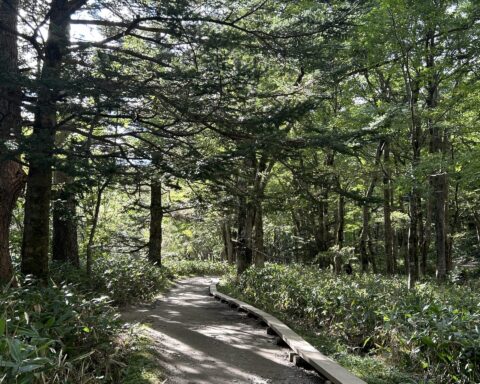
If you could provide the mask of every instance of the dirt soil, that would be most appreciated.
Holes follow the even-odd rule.
[[[212,279],[198,277],[181,281],[167,294],[152,305],[132,308],[123,313],[124,321],[148,323],[149,327],[147,331],[160,355],[160,365],[167,378],[164,384],[212,384],[247,383],[264,384],[269,383],[320,384],[324,381],[314,372],[298,368],[288,361],[288,349],[277,346],[274,337],[267,335],[266,330],[257,321],[217,301],[209,295],[209,289]]]

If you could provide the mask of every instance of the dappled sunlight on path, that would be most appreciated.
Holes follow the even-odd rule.
[[[166,384],[184,384],[265,383],[293,383],[298,384],[323,383],[315,373],[302,370],[289,363],[287,357],[288,351],[277,346],[273,337],[266,334],[265,329],[258,325],[256,321],[216,301],[208,295],[208,289],[211,279],[205,278],[193,278],[179,282],[163,299],[157,301],[153,306],[134,308],[123,314],[125,321],[140,321],[149,324],[148,332],[155,342],[155,347],[161,355],[161,365],[168,378]]]

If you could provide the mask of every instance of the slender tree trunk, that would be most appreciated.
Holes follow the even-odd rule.
[[[431,230],[432,212],[432,208],[433,200],[430,196],[426,200],[425,205],[426,209],[425,210],[425,220],[423,241],[421,244],[421,250],[420,271],[424,278],[427,274],[428,256],[431,238]]]
[[[247,201],[246,223],[245,227],[246,245],[246,259],[249,265],[251,265],[253,261],[253,253],[254,241],[253,237],[254,233],[253,232],[256,214],[255,210],[255,206],[253,202],[249,198]]]
[[[42,279],[46,279],[48,275],[49,227],[49,217],[52,183],[52,170],[56,124],[57,103],[61,78],[61,65],[65,57],[69,40],[69,19],[71,10],[70,5],[66,0],[53,0],[50,6],[49,30],[45,48],[45,57],[40,80],[32,134],[27,158],[29,162],[29,171],[27,179],[27,189],[25,203],[25,216],[21,268],[23,273],[30,274]]]
[[[362,273],[368,272],[369,260],[367,246],[368,235],[369,219],[370,218],[369,211],[369,206],[365,203],[362,208],[362,230],[360,234],[360,242],[359,244],[360,252],[361,269]]]
[[[446,151],[446,145],[448,138],[446,134],[442,134],[442,130],[434,121],[430,116],[427,121],[430,137],[430,153],[440,157],[436,163],[441,165],[430,174],[430,183],[432,191],[432,197],[434,201],[432,208],[432,214],[435,230],[437,265],[436,275],[438,280],[445,281],[448,271],[448,224],[447,220],[448,214],[448,176],[443,163]],[[432,113],[437,107],[438,103],[439,91],[438,87],[439,81],[435,68],[436,43],[435,38],[436,30],[428,30],[426,38],[426,48],[427,52],[426,61],[430,76],[427,89],[427,107]]]
[[[368,270],[369,261],[368,250],[367,250],[369,234],[370,213],[369,200],[372,198],[377,180],[378,176],[377,169],[375,169],[372,179],[369,185],[365,194],[365,200],[362,209],[362,228],[360,236],[360,247],[361,267],[362,273]],[[375,166],[376,168],[379,164],[384,145],[384,143],[380,142],[376,149],[375,160]]]
[[[222,224],[222,237],[223,235],[225,253],[228,263],[231,264],[234,262],[234,249],[232,240],[232,236],[230,224],[230,222],[227,218]]]
[[[399,251],[400,245],[398,239],[398,233],[397,229],[394,229],[393,232],[392,245],[392,249],[393,267],[394,273],[398,273],[398,268],[397,263],[399,255]]]
[[[418,237],[418,227],[419,209],[418,205],[419,197],[418,181],[416,178],[416,170],[420,162],[421,140],[421,127],[419,118],[417,112],[417,107],[419,92],[418,84],[412,81],[410,90],[411,132],[412,162],[412,183],[411,192],[409,197],[410,225],[408,239],[408,285],[409,289],[413,289],[418,279]]]
[[[238,184],[239,195],[238,206],[238,236],[237,259],[237,275],[241,274],[252,264],[253,258],[253,231],[255,216],[255,208],[254,199],[251,195],[253,191],[256,191],[255,184],[256,176],[256,156],[255,151],[250,149],[246,155],[244,161],[244,170],[245,174],[240,176]]]
[[[53,205],[53,228],[52,251],[52,259],[57,261],[68,262],[78,268],[80,265],[78,249],[76,209],[76,201],[74,192],[71,189],[73,178],[62,171],[55,171],[54,180],[59,189],[57,193],[55,193],[56,197]]]
[[[245,188],[240,188],[241,194],[238,198],[238,225],[237,252],[237,276],[241,275],[250,265],[252,263],[248,259],[248,254],[246,241],[247,235],[246,227],[247,219],[247,206],[246,197],[243,193]],[[243,187],[243,182],[240,183]]]
[[[94,242],[96,231],[98,224],[101,205],[103,193],[110,182],[110,177],[105,182],[98,187],[95,204],[94,211],[92,217],[91,226],[87,245],[86,254],[86,267],[87,275],[91,276],[93,260],[93,250]]]
[[[151,183],[151,193],[150,216],[150,226],[149,249],[148,256],[150,261],[160,267],[162,266],[162,237],[163,235],[162,230],[163,219],[162,194],[162,185],[159,179],[155,178]]]
[[[256,204],[254,230],[255,230],[254,239],[254,258],[255,266],[260,268],[264,267],[265,261],[264,233],[263,224],[263,210],[262,203],[259,199]]]
[[[340,250],[343,247],[344,237],[345,212],[345,200],[344,196],[340,195],[339,195],[338,199],[337,216],[336,240],[336,243]]]
[[[0,285],[12,281],[13,271],[9,248],[10,226],[13,210],[25,183],[25,175],[21,166],[9,152],[4,143],[18,136],[21,128],[21,91],[19,83],[17,36],[2,30],[0,34],[0,153]],[[5,0],[0,3],[0,24],[9,30],[15,31],[17,28],[18,0]]]
[[[384,240],[386,264],[386,273],[391,275],[395,273],[393,246],[393,233],[391,217],[391,189],[390,154],[389,142],[386,142],[384,148],[384,165],[383,188],[383,193],[384,197],[383,201],[384,219]]]
[[[444,199],[447,180],[446,175],[444,173],[436,175],[431,175],[430,179],[433,190],[434,202],[434,208],[433,206],[436,241],[436,246],[437,256],[436,273],[437,279],[441,281],[445,280],[447,275],[447,249],[446,221],[445,212],[446,208]]]

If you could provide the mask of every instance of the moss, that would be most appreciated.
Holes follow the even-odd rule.
[[[153,348],[153,340],[141,330],[136,331],[134,339],[127,355],[124,359],[127,363],[123,371],[123,375],[122,384],[162,384],[165,380],[163,373],[159,367],[159,352]]]

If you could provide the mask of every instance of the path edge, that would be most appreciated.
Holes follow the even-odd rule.
[[[209,288],[210,295],[252,315],[259,318],[264,322],[291,348],[293,352],[299,356],[329,381],[334,384],[368,384],[348,371],[336,362],[328,357],[324,355],[285,324],[275,317],[251,305],[222,293],[218,292],[217,287],[217,283],[212,283]]]

